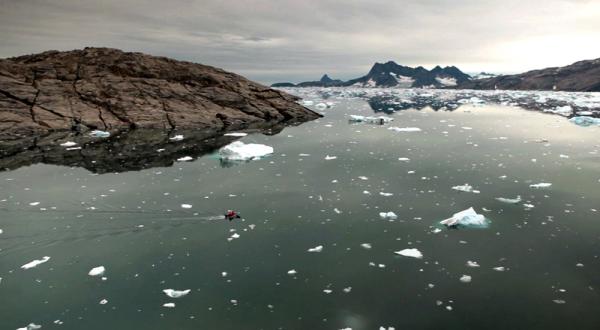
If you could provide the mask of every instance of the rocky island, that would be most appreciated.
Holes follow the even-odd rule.
[[[285,93],[253,82],[235,74],[209,66],[138,53],[125,52],[108,48],[84,48],[86,49],[61,52],[51,51],[0,60],[0,131],[3,136],[20,137],[45,134],[58,131],[117,130],[136,128],[165,129],[203,129],[217,132],[256,127],[263,127],[284,123],[297,123],[318,118],[320,115],[296,103],[297,98]]]

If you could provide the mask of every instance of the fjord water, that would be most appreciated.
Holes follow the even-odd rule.
[[[600,127],[579,127],[560,116],[496,105],[463,106],[454,111],[408,110],[392,113],[394,121],[385,125],[349,124],[348,115],[374,115],[365,100],[341,99],[333,107],[322,111],[324,118],[269,136],[253,133],[240,141],[267,144],[276,150],[269,158],[224,167],[215,155],[206,155],[194,161],[136,171],[96,175],[83,169],[40,164],[0,173],[0,297],[0,328],[13,330],[33,322],[47,329],[375,329],[381,326],[407,329],[597,329],[600,324],[600,215]],[[471,206],[491,221],[489,228],[434,231],[439,221]],[[240,211],[244,219],[227,222],[217,217],[229,208]],[[422,259],[399,256],[393,252],[414,247],[423,253]],[[166,297],[162,289],[191,290],[190,294],[176,299]],[[48,255],[50,260],[30,270],[21,269],[21,265]],[[88,276],[90,269],[103,265],[106,279]],[[452,186],[471,184],[480,194],[455,191]],[[494,199],[522,196],[522,203],[506,204]],[[421,128],[420,132],[394,132],[389,126]],[[399,215],[395,221],[381,219],[378,213],[391,211]],[[530,184],[553,183],[548,189],[532,189]],[[471,282],[461,282],[462,275],[471,275]],[[467,261],[477,262],[480,267],[467,267]],[[322,252],[306,252],[321,245]],[[176,308],[162,307],[172,301]]]

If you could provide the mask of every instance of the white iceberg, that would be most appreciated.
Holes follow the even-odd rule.
[[[91,137],[100,138],[106,138],[110,137],[110,132],[106,131],[96,130],[94,130],[89,133],[89,134]]]
[[[36,267],[41,264],[45,263],[50,260],[50,258],[49,256],[44,256],[42,259],[38,260],[34,260],[20,267],[23,269],[30,269]]]
[[[530,188],[538,189],[543,188],[547,188],[551,186],[552,184],[553,183],[549,183],[541,182],[543,183],[532,184],[531,183]]]
[[[450,227],[460,226],[473,227],[487,227],[488,224],[484,216],[476,213],[472,207],[470,208],[454,214],[453,216],[447,219],[440,221],[440,224]]]
[[[274,149],[269,146],[261,144],[246,144],[240,141],[236,141],[220,149],[218,153],[221,159],[229,161],[246,161],[255,159],[259,159],[273,153]]]
[[[423,255],[418,249],[414,248],[407,248],[409,249],[404,249],[400,251],[396,251],[393,253],[400,255],[413,258],[422,259],[423,257]]]
[[[519,195],[515,198],[510,198],[500,197],[494,198],[497,200],[504,203],[512,204],[516,204],[521,202],[521,196]]]
[[[100,276],[104,274],[105,272],[106,271],[104,266],[100,266],[93,268],[89,271],[88,275],[91,276]]]
[[[465,185],[453,186],[452,189],[454,190],[466,192],[471,192],[477,194],[481,192],[478,190],[474,190],[472,186],[468,184],[463,184]]]
[[[397,132],[417,132],[421,131],[421,129],[416,127],[406,127],[402,128],[398,127],[391,127],[387,129],[390,130]]]
[[[321,252],[323,250],[323,246],[322,245],[318,245],[320,246],[317,246],[313,248],[311,248],[307,250],[308,252],[317,253]]]
[[[66,141],[68,142],[61,143],[60,146],[65,147],[72,147],[76,145],[77,145],[77,143],[72,141]]]
[[[382,219],[394,220],[397,219],[397,215],[393,212],[389,211],[390,212],[380,212],[379,215]]]
[[[189,289],[183,290],[165,289],[163,291],[168,297],[173,298],[180,298],[185,296],[190,293],[191,290]]]
[[[247,136],[249,134],[242,132],[231,132],[233,133],[228,133],[224,134],[224,136],[241,137]]]

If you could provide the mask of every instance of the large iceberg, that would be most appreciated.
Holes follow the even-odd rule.
[[[261,144],[246,144],[240,141],[236,141],[220,149],[218,153],[221,159],[229,161],[245,161],[249,160],[258,159],[273,153],[274,149],[269,146]]]
[[[483,228],[487,227],[489,223],[483,215],[476,213],[474,209],[471,206],[470,208],[456,213],[451,217],[441,221],[439,223],[448,227],[455,227],[459,226],[468,227],[474,227]]]

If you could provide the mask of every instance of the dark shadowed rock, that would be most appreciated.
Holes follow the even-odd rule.
[[[600,59],[592,60],[580,61],[565,67],[557,67],[531,71],[515,75],[503,75],[491,78],[474,80],[459,84],[458,88],[471,89],[493,89],[516,90],[547,90],[570,91],[600,91]]]
[[[108,48],[87,48],[64,52],[53,51],[0,60],[0,132],[4,135],[17,135],[44,134],[55,131],[99,129],[104,130],[117,130],[129,128],[182,129],[190,128],[226,131],[266,123],[300,122],[319,118],[318,114],[297,104],[294,96],[257,84],[238,75],[208,66],[138,53],[130,53]]]

